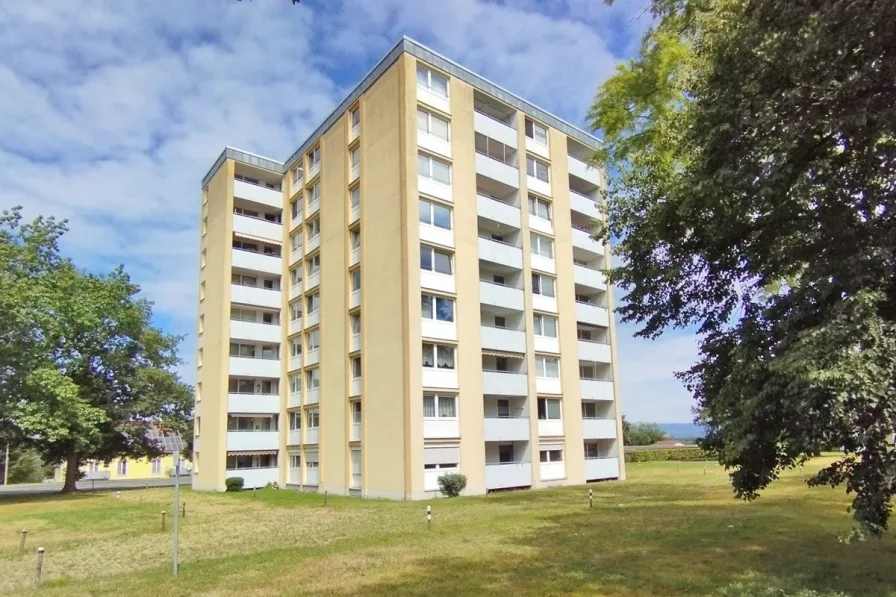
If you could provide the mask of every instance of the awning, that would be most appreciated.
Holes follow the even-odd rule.
[[[424,464],[455,464],[459,463],[459,447],[453,446],[448,446],[444,447],[428,447],[424,448]]]
[[[488,356],[492,356],[500,358],[506,358],[525,359],[525,353],[519,353],[505,352],[489,350],[483,350],[481,355]]]
[[[247,451],[236,451],[228,450],[226,455],[239,456],[244,456],[267,455],[273,455],[277,454],[277,450],[269,450]]]
[[[282,240],[276,240],[268,238],[255,236],[234,230],[234,235],[240,238],[253,241],[276,245],[282,245]]]

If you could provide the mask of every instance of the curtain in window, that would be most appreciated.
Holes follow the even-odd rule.
[[[454,348],[449,346],[438,346],[438,368],[443,369],[455,369],[455,364],[454,360],[455,352]]]
[[[424,417],[432,418],[436,416],[435,401],[435,397],[431,395],[424,395],[423,399]]]
[[[434,319],[433,308],[433,297],[428,295],[422,295],[421,305],[422,315],[423,319]]]
[[[547,400],[546,402],[548,419],[557,420],[561,418],[560,400]]]
[[[429,133],[447,142],[449,135],[449,127],[448,122],[432,115],[429,126],[430,126]]]
[[[552,378],[559,378],[559,361],[555,359],[545,359],[545,377]]]
[[[361,322],[360,317],[354,315],[351,319],[351,326],[353,335],[360,334],[361,328]]]
[[[454,397],[439,396],[439,417],[443,417],[452,418],[456,417],[456,402]]]
[[[431,344],[423,344],[422,351],[422,357],[423,367],[435,367],[434,350],[434,346]]]

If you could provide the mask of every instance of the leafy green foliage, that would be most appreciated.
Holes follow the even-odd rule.
[[[666,434],[654,423],[647,423],[643,422],[637,423],[630,423],[623,415],[622,419],[623,433],[623,441],[624,445],[637,446],[642,446],[651,445],[665,438]]]
[[[229,477],[225,479],[225,487],[227,492],[237,492],[242,490],[244,485],[244,478],[240,477]]]
[[[466,487],[467,482],[467,478],[465,475],[458,473],[449,473],[441,476],[438,479],[440,490],[443,495],[447,497],[458,497]]]
[[[36,450],[17,446],[11,446],[9,454],[9,472],[7,480],[9,484],[38,483],[53,476],[53,467],[45,464]],[[5,446],[0,446],[0,477],[2,477],[3,462],[2,458],[5,451]]]
[[[87,459],[106,461],[116,457],[159,456],[158,448],[146,435],[152,425],[179,429],[189,420],[192,407],[191,389],[180,381],[172,368],[179,363],[176,350],[180,338],[165,334],[151,325],[151,303],[138,297],[139,289],[120,267],[105,275],[88,274],[60,256],[57,242],[66,226],[50,218],[22,224],[21,210],[17,208],[0,215],[0,338],[0,409],[1,433],[38,450],[46,463],[67,463],[65,490],[73,490],[80,463]]]
[[[625,453],[625,458],[626,462],[678,461],[695,460],[703,460],[711,457],[705,451],[699,448],[673,448],[671,449],[639,450]]]
[[[878,536],[887,526],[896,485],[896,453],[892,441],[896,427],[896,269],[896,35],[896,4],[869,0],[822,0],[811,3],[771,0],[653,0],[655,23],[643,37],[639,57],[624,66],[602,86],[589,114],[593,126],[604,130],[606,143],[595,159],[619,172],[609,189],[607,222],[599,234],[620,239],[615,248],[621,264],[612,270],[610,279],[628,293],[618,310],[623,320],[643,324],[638,335],[653,339],[669,328],[696,327],[701,336],[700,361],[680,377],[697,400],[698,419],[709,431],[701,444],[729,468],[736,495],[751,500],[784,470],[833,445],[844,457],[809,479],[811,484],[843,485],[854,495],[853,512],[861,527]]]

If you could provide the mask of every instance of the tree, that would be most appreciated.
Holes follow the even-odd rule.
[[[853,496],[852,511],[862,530],[878,535],[886,529],[896,486],[896,452],[892,443],[896,426],[896,215],[896,27],[896,3],[867,0],[820,0],[811,3],[776,0],[653,0],[654,25],[643,36],[639,55],[603,84],[589,113],[592,126],[603,130],[606,142],[594,159],[618,171],[609,191],[607,221],[598,234],[618,239],[615,250],[622,264],[611,271],[611,280],[629,293],[618,311],[624,321],[641,323],[638,335],[653,339],[669,328],[696,326],[701,339],[699,363],[679,375],[696,399],[697,420],[708,428],[701,445],[728,467],[736,495],[752,500],[784,470],[818,454],[824,446],[837,446],[843,456],[811,478],[809,484],[844,485]]]
[[[623,414],[622,420],[623,432],[623,444],[629,446],[644,446],[651,445],[665,438],[666,434],[654,423],[639,422],[634,424],[629,422]]]
[[[9,456],[9,473],[7,479],[8,484],[33,483],[38,483],[53,476],[53,467],[45,464],[36,450],[29,448],[22,448],[18,446],[11,446]],[[5,444],[0,449],[0,451],[5,451]],[[4,465],[0,460],[0,471]]]
[[[5,338],[24,330],[31,345],[25,351],[27,358],[22,358],[13,351],[0,351],[0,385],[7,425],[13,427],[21,440],[36,449],[46,462],[67,464],[64,491],[74,491],[80,465],[87,459],[107,461],[116,457],[153,457],[161,454],[146,434],[152,426],[179,429],[190,416],[192,405],[191,389],[180,381],[172,369],[179,363],[176,350],[180,337],[168,335],[151,325],[151,303],[138,297],[139,291],[120,266],[107,275],[88,274],[59,256],[56,240],[65,231],[64,223],[39,219],[30,225],[22,225],[20,210],[13,210],[0,218],[1,291],[8,286],[14,293],[5,306],[26,313],[26,322],[13,318],[1,332]],[[21,263],[38,265],[23,268]]]

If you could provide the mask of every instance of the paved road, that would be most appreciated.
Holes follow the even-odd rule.
[[[113,490],[120,489],[124,490],[148,487],[169,487],[174,485],[174,478],[159,478],[157,479],[113,480],[79,481],[77,485],[78,489],[88,491]],[[41,494],[59,492],[64,484],[60,482],[50,482],[48,483],[18,484],[4,486],[0,485],[0,497],[7,495],[18,495]],[[181,475],[181,485],[189,487],[191,483],[191,475]]]

